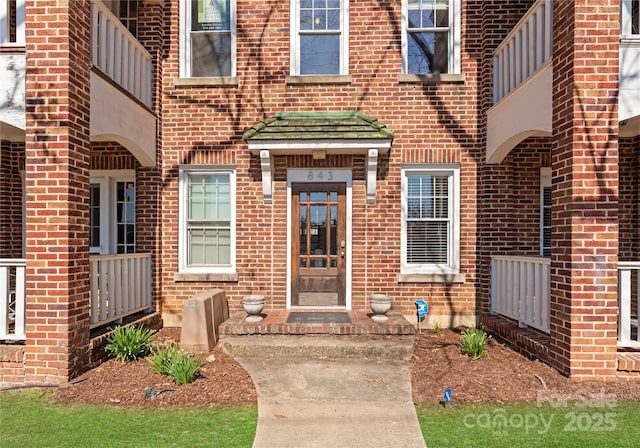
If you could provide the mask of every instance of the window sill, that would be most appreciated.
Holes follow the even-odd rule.
[[[303,75],[301,76],[286,76],[286,84],[291,85],[320,84],[351,84],[351,75]]]
[[[238,81],[237,77],[203,77],[199,78],[174,78],[174,87],[238,87]]]
[[[397,283],[449,283],[447,284],[462,283],[466,282],[463,274],[445,273],[433,273],[431,274],[399,274],[397,278]]]
[[[174,281],[179,282],[238,282],[238,272],[228,273],[197,273],[179,272],[175,272],[174,275]]]
[[[448,83],[464,83],[466,80],[465,74],[401,74],[398,77],[398,83],[441,83],[443,82]]]

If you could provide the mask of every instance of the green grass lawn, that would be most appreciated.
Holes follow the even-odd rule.
[[[0,393],[0,444],[1,448],[24,447],[165,447],[173,446],[251,447],[255,434],[257,422],[257,406],[199,407],[184,409],[126,409],[91,406],[65,406],[54,403],[44,392],[29,390]]]
[[[567,403],[566,407],[558,406],[553,408],[548,402],[538,407],[535,403],[528,405],[450,405],[446,408],[439,406],[417,406],[418,416],[426,443],[429,448],[450,447],[524,447],[528,448],[541,447],[585,448],[590,447],[640,447],[640,402],[617,402],[612,403],[591,403],[581,402]],[[584,406],[589,403],[595,406]]]

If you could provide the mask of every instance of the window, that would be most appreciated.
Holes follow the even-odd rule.
[[[551,256],[551,217],[552,197],[551,174],[551,168],[543,167],[540,171],[541,182],[540,195],[541,193],[540,204],[540,255],[547,258]]]
[[[181,170],[180,179],[180,269],[185,272],[235,272],[235,179],[234,172],[230,170],[214,170],[190,168]]]
[[[118,0],[118,11],[117,15],[120,20],[125,26],[133,36],[138,37],[138,0]]]
[[[402,254],[401,269],[403,273],[452,274],[459,273],[459,167],[446,165],[440,166],[414,167],[402,168]]]
[[[403,74],[460,74],[460,0],[403,0],[403,19],[402,38]]]
[[[180,76],[184,78],[193,77],[228,77],[235,76],[236,67],[235,60],[236,31],[235,20],[235,0],[181,0],[181,26],[180,47],[181,59]]]
[[[293,75],[342,75],[348,73],[348,15],[347,0],[292,0],[291,7],[291,63]]]

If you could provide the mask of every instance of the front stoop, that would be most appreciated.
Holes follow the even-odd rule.
[[[348,311],[351,318],[351,323],[286,323],[289,310],[266,310],[262,313],[265,319],[256,323],[246,322],[246,314],[234,314],[219,327],[220,337],[262,335],[297,335],[302,336],[323,335],[348,336],[359,339],[408,339],[413,340],[415,333],[415,326],[410,323],[400,314],[391,312],[387,313],[388,321],[384,323],[376,323],[371,320],[369,315],[363,312],[355,311]]]
[[[388,313],[389,320],[383,324],[370,321],[370,316],[363,312],[350,311],[351,323],[287,323],[288,310],[265,310],[263,321],[256,323],[247,323],[244,314],[233,315],[220,326],[220,344],[227,353],[235,357],[331,358],[388,359],[407,360],[412,356],[415,327],[400,314]]]

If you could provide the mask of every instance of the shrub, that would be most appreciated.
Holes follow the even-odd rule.
[[[192,382],[197,378],[199,370],[203,364],[202,360],[191,355],[187,355],[173,346],[157,351],[147,360],[155,372],[161,375],[171,376],[175,383],[184,385]]]
[[[127,326],[129,327],[118,326],[113,332],[107,340],[107,344],[105,350],[115,357],[119,361],[123,363],[137,360],[149,354],[154,339],[157,332],[154,330],[146,328],[142,326]]]
[[[441,326],[439,322],[435,322],[434,326],[433,327],[433,331],[437,336],[441,331]]]
[[[485,349],[485,345],[489,338],[489,336],[481,329],[475,329],[471,328],[463,331],[462,335],[460,348],[462,353],[471,357],[472,359],[477,360],[483,356]]]

